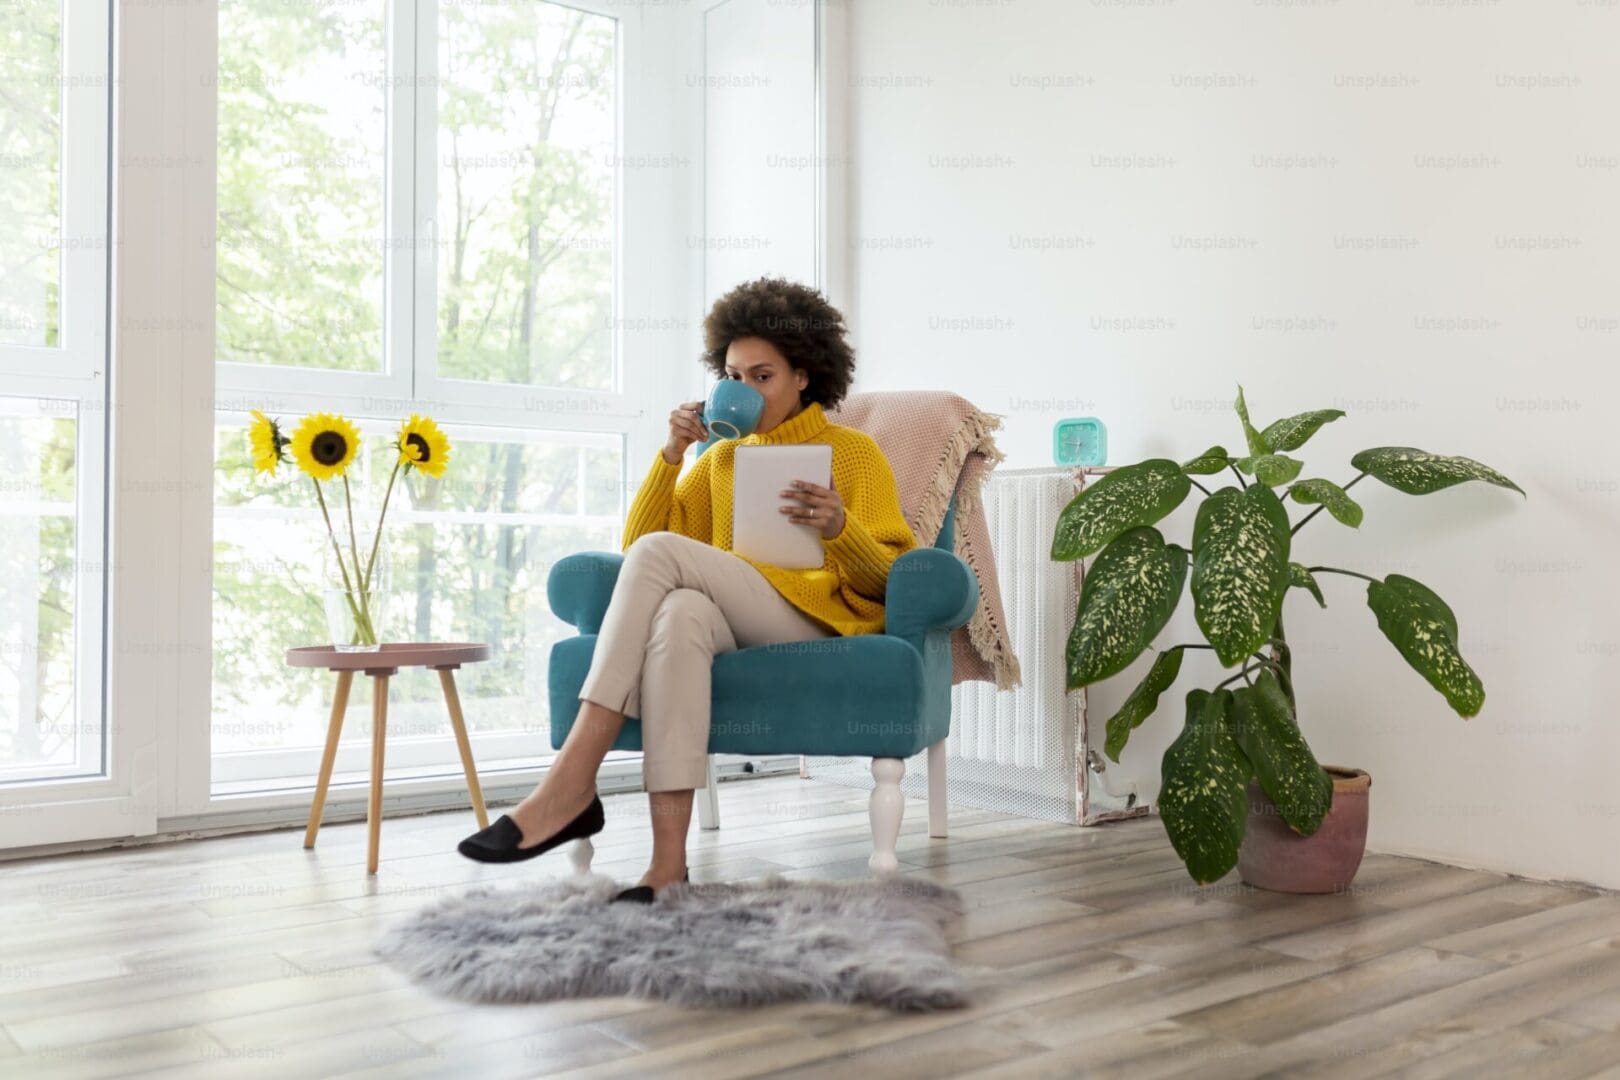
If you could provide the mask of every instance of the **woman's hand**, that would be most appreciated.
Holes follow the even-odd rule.
[[[708,434],[699,417],[703,401],[684,402],[671,412],[669,418],[669,435],[663,451],[663,457],[669,464],[679,464],[687,448],[696,442],[708,439]]]
[[[780,512],[788,514],[794,523],[816,527],[824,539],[833,539],[841,533],[845,522],[845,510],[840,496],[835,489],[822,487],[803,481],[793,481],[791,487],[780,492],[782,496],[795,499],[805,505],[799,506],[786,505],[780,508]]]

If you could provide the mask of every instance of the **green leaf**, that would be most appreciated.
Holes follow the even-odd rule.
[[[1160,696],[1173,683],[1179,672],[1185,649],[1179,645],[1158,655],[1145,678],[1131,693],[1117,712],[1106,721],[1105,753],[1117,763],[1131,732],[1156,710]]]
[[[1291,482],[1303,468],[1303,463],[1297,459],[1280,454],[1260,454],[1240,459],[1236,463],[1238,469],[1242,472],[1255,475],[1258,482],[1268,487],[1276,487]]]
[[[1285,822],[1297,833],[1308,837],[1316,832],[1332,803],[1332,779],[1316,760],[1297,725],[1292,706],[1271,669],[1261,670],[1253,687],[1235,690],[1229,714],[1229,725],[1234,739],[1255,771],[1264,792],[1277,809]]]
[[[1290,528],[1282,503],[1268,487],[1255,484],[1246,489],[1223,488],[1201,503],[1195,524],[1193,542],[1192,588],[1197,622],[1223,665],[1230,666],[1248,656],[1272,635],[1289,581]]]
[[[1186,718],[1183,731],[1164,753],[1161,764],[1162,785],[1157,805],[1171,843],[1194,880],[1201,886],[1219,880],[1235,866],[1245,833],[1248,809],[1247,784],[1253,769],[1224,721],[1233,695],[1223,688],[1212,693],[1200,689],[1189,692],[1186,699]]]
[[[1269,453],[1272,449],[1257,430],[1252,425],[1246,404],[1242,387],[1239,385],[1234,407],[1241,421],[1248,451],[1251,457]]]
[[[1375,614],[1380,629],[1412,667],[1443,695],[1454,710],[1464,718],[1476,716],[1484,703],[1482,682],[1461,656],[1458,647],[1458,629],[1454,613],[1437,594],[1412,578],[1391,573],[1383,582],[1368,583],[1367,602]]]
[[[1352,466],[1369,474],[1396,489],[1409,494],[1428,494],[1471,480],[1480,480],[1525,494],[1522,489],[1504,475],[1481,463],[1465,457],[1437,455],[1412,447],[1379,447],[1361,451],[1352,458]]]
[[[1217,473],[1227,468],[1231,458],[1223,446],[1213,446],[1197,457],[1181,464],[1182,471],[1189,474],[1206,475]]]
[[[1171,617],[1186,579],[1188,554],[1181,548],[1166,544],[1158,531],[1150,527],[1139,527],[1122,534],[1102,550],[1085,576],[1076,617],[1066,647],[1067,687],[1072,690],[1118,673],[1142,653]]]
[[[1304,504],[1322,504],[1335,519],[1351,527],[1358,527],[1363,519],[1363,508],[1352,499],[1342,487],[1326,479],[1314,478],[1298,482],[1289,488],[1288,494],[1294,501]]]
[[[1160,458],[1148,460],[1110,472],[1077,494],[1064,508],[1055,527],[1050,558],[1067,561],[1091,555],[1131,528],[1153,525],[1178,507],[1191,489],[1191,482],[1174,461]]]
[[[1297,562],[1290,562],[1288,566],[1290,587],[1299,587],[1307,589],[1315,598],[1321,608],[1326,608],[1325,599],[1321,590],[1314,577],[1305,566]]]
[[[1297,449],[1301,446],[1324,425],[1345,415],[1344,410],[1328,409],[1311,411],[1276,421],[1261,432],[1261,439],[1274,451],[1285,451]]]

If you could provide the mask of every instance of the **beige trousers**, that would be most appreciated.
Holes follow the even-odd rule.
[[[580,698],[641,719],[645,790],[674,791],[706,787],[711,698],[711,665],[716,654],[744,648],[829,637],[836,634],[794,607],[748,562],[731,553],[676,533],[661,531],[640,536],[628,549],[608,606]]]

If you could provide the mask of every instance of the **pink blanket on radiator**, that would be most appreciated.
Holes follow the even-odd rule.
[[[879,444],[895,473],[902,511],[919,543],[931,544],[938,535],[953,492],[957,505],[954,551],[973,568],[980,582],[979,604],[968,624],[951,633],[953,685],[970,680],[992,682],[1001,690],[1021,685],[1020,667],[1009,641],[990,539],[979,496],[985,477],[1006,456],[996,447],[991,432],[1001,427],[1002,417],[979,410],[965,399],[949,391],[855,393],[846,397],[838,409],[825,413],[830,421],[867,432]]]

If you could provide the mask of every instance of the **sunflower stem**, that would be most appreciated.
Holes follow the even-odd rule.
[[[403,463],[402,460],[397,460],[386,488],[370,553],[366,564],[363,587],[369,591],[375,562],[380,543],[380,539],[393,488]]]
[[[365,644],[376,644],[375,631],[371,623],[369,607],[369,581],[362,581],[352,503],[352,491],[346,472],[343,477],[351,553],[354,561],[355,579],[359,586],[359,613],[363,621],[363,627],[366,637]]]
[[[361,624],[361,615],[355,604],[354,589],[349,579],[339,543],[319,481],[311,476],[311,482],[315,489],[320,507],[326,524],[345,589],[345,598],[351,609],[351,613],[355,620],[357,629]]]

